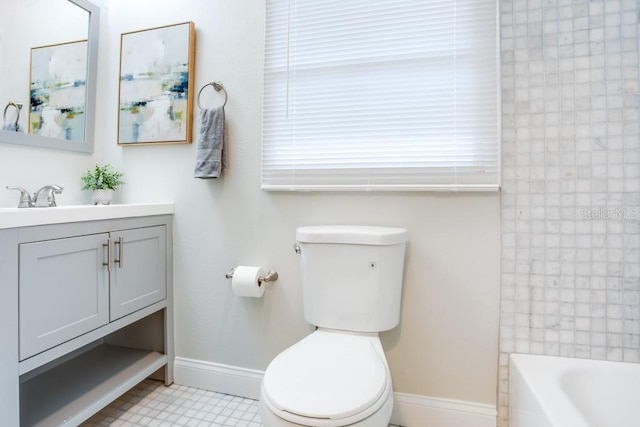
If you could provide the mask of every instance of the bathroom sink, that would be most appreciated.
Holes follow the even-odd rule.
[[[39,225],[88,221],[154,215],[172,214],[174,210],[173,203],[143,203],[141,204],[118,204],[102,206],[85,205],[69,206],[58,206],[54,208],[0,208],[0,229],[14,228]]]

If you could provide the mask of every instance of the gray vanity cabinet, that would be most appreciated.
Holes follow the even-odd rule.
[[[111,233],[111,240],[114,252],[111,270],[110,303],[110,319],[113,321],[151,304],[166,298],[165,233],[164,227],[148,227]]]
[[[0,382],[0,425],[11,427],[77,426],[149,375],[170,384],[173,380],[172,218],[170,205],[133,206],[79,210],[82,215],[99,217],[99,219],[13,227],[8,227],[0,221]],[[140,211],[157,211],[162,214],[141,215]],[[113,212],[114,218],[100,218]],[[24,216],[45,214],[27,212]]]
[[[109,322],[109,276],[106,266],[103,266],[105,249],[103,245],[108,241],[108,234],[92,235],[27,243],[21,244],[19,250],[19,309],[20,361],[26,359],[36,354],[104,325]]]
[[[19,310],[20,346],[20,361],[134,312],[166,298],[165,226],[158,226],[116,231],[109,233],[49,240],[20,244]]]

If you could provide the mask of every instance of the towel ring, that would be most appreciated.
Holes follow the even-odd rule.
[[[200,102],[200,98],[201,94],[207,86],[211,86],[216,90],[214,91],[218,92],[222,91],[224,95],[224,101],[222,105],[223,109],[226,105],[227,101],[228,98],[227,93],[223,85],[219,82],[211,81],[203,86],[199,91],[197,97],[197,104],[200,109],[202,109],[201,103]]]
[[[20,103],[9,102],[5,107],[3,114],[3,123],[7,123],[6,118],[6,116],[8,108],[12,106],[12,107],[16,108],[17,114],[16,118],[15,123],[17,126],[20,117],[20,113],[23,106],[23,105],[24,104]]]

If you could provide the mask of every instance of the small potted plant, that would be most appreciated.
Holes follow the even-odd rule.
[[[82,190],[93,190],[92,194],[94,205],[106,205],[110,204],[113,196],[113,192],[125,183],[122,179],[124,173],[113,170],[112,166],[108,163],[103,166],[96,165],[94,169],[88,169],[85,174],[80,177],[83,184]]]

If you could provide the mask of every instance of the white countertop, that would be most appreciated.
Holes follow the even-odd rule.
[[[174,214],[174,203],[144,203],[142,204],[117,204],[101,206],[86,205],[68,206],[60,206],[49,208],[0,208],[0,229],[40,225],[76,222],[134,217],[168,214]]]

